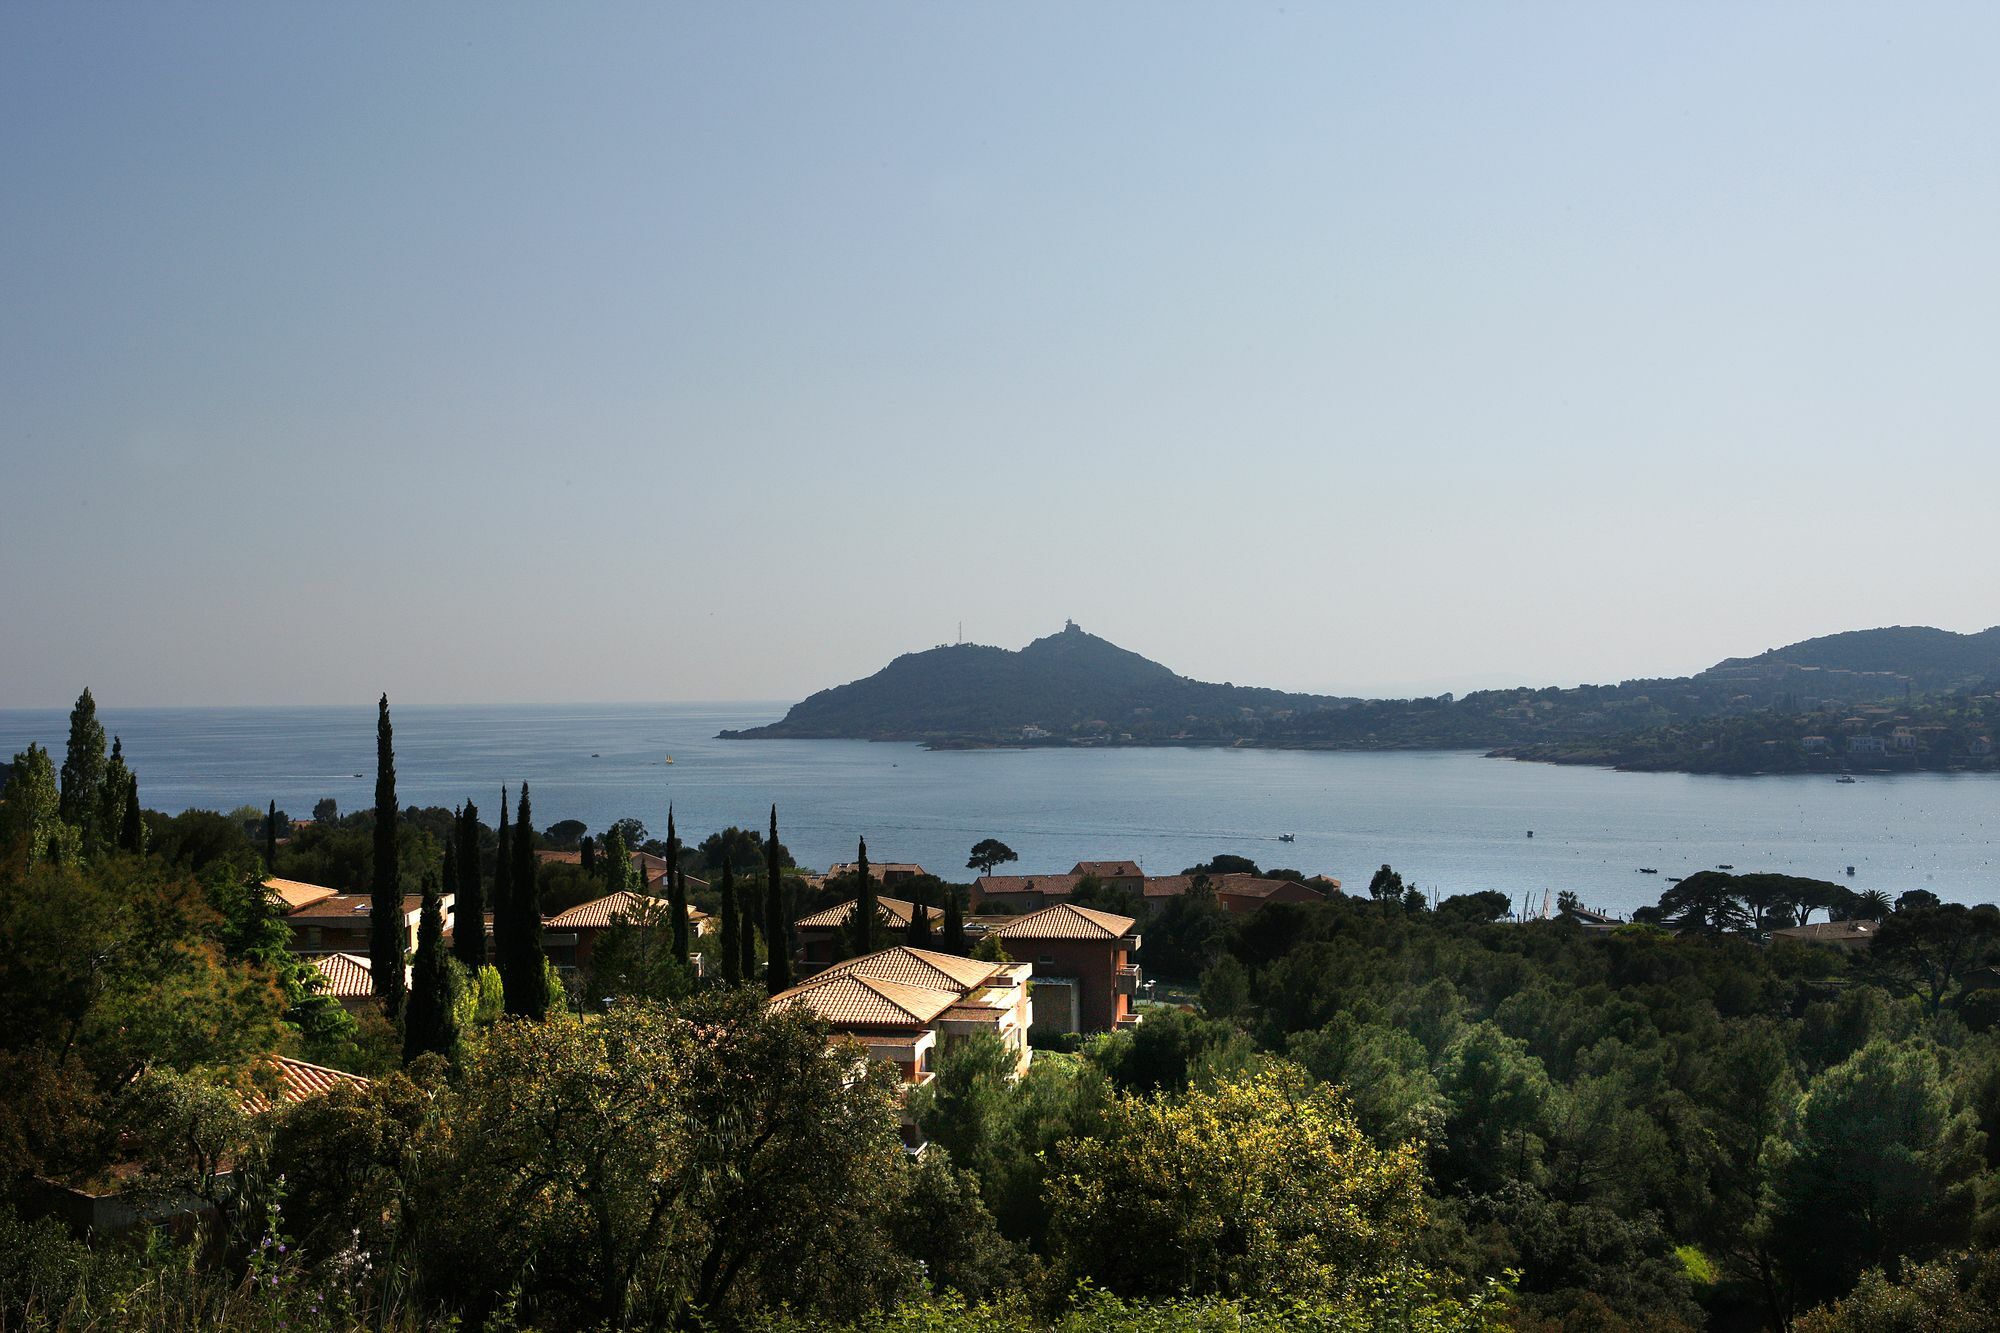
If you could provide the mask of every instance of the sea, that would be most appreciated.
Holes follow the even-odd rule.
[[[477,803],[485,820],[496,820],[501,789],[529,782],[537,827],[574,817],[596,830],[629,815],[663,837],[670,803],[684,840],[733,824],[762,829],[775,802],[783,840],[803,866],[851,860],[863,836],[872,862],[914,862],[947,879],[970,878],[964,862],[974,841],[996,836],[1020,855],[1010,873],[1062,872],[1081,859],[1132,859],[1153,874],[1175,873],[1221,853],[1340,879],[1355,893],[1383,863],[1436,896],[1495,889],[1534,912],[1564,889],[1617,916],[1657,900],[1671,878],[1718,866],[1818,877],[1895,895],[1919,887],[1965,903],[2000,899],[2000,775],[1907,774],[1839,784],[1827,777],[1642,774],[1491,759],[1469,752],[1315,752],[1242,749],[1008,749],[930,752],[917,745],[844,741],[723,741],[716,732],[768,723],[784,715],[784,703],[398,706],[393,713],[398,799],[404,806]],[[101,709],[100,721],[121,738],[148,807],[168,812],[276,804],[302,818],[324,797],[348,812],[373,804],[376,706],[360,706]],[[62,762],[67,710],[0,710],[0,755],[41,742]]]

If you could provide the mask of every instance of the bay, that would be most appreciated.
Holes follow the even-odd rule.
[[[1439,895],[1494,888],[1516,901],[1572,889],[1587,903],[1621,915],[1656,899],[1671,877],[1718,865],[1813,876],[1896,894],[1919,887],[1962,902],[2000,900],[2000,776],[1915,774],[1838,784],[1824,777],[1731,777],[1634,773],[1492,760],[1466,752],[1345,753],[1200,749],[1059,749],[929,752],[913,745],[836,741],[719,741],[714,733],[776,720],[784,703],[395,707],[398,795],[403,804],[452,806],[470,797],[492,823],[502,787],[530,781],[537,825],[576,817],[595,829],[630,814],[662,834],[670,800],[684,837],[735,824],[761,828],[776,801],[786,844],[809,867],[850,859],[863,835],[873,861],[914,861],[947,878],[961,878],[971,843],[997,836],[1021,854],[1013,872],[1061,872],[1080,859],[1135,859],[1150,873],[1171,873],[1225,851],[1342,880],[1356,893],[1383,862]],[[351,707],[101,709],[106,730],[121,735],[147,807],[173,812],[276,803],[301,818],[326,796],[348,812],[373,804],[375,708]],[[0,755],[39,741],[60,761],[68,727],[65,710],[0,710]]]

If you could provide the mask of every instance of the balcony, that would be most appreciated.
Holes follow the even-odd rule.
[[[1126,965],[1117,969],[1114,982],[1114,993],[1134,998],[1139,994],[1142,983],[1142,975],[1140,967],[1136,965]]]

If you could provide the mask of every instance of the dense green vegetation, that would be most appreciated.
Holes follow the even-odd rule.
[[[18,755],[0,816],[0,1327],[629,1328],[1580,1330],[1987,1328],[2000,1267],[2000,908],[1951,905],[1915,890],[1893,903],[1817,880],[1704,873],[1672,887],[1643,924],[1592,932],[1573,919],[1502,925],[1499,894],[1427,901],[1387,865],[1360,896],[1231,916],[1197,888],[1148,921],[1146,963],[1201,1002],[1149,1008],[1143,1026],[1040,1053],[1022,1079],[997,1040],[969,1038],[945,1050],[931,1082],[908,1093],[808,1017],[763,1006],[774,907],[792,914],[804,889],[772,831],[664,845],[677,875],[711,868],[739,901],[731,959],[745,984],[699,983],[667,931],[632,922],[605,937],[586,991],[538,969],[544,1014],[507,1014],[501,975],[447,955],[438,905],[444,883],[519,877],[535,899],[591,897],[631,875],[624,857],[535,865],[525,791],[506,842],[461,810],[394,811],[395,839],[379,839],[375,812],[323,817],[269,846],[281,813],[146,815],[130,849],[116,764]],[[385,881],[425,899],[407,1001],[351,1015],[313,991],[259,882],[267,870],[359,888],[377,883],[375,848],[395,849]],[[52,1182],[124,1191],[195,1227],[78,1239],[38,1215]],[[273,1091],[269,1055],[283,1050],[375,1078],[261,1114],[243,1098]],[[1862,955],[1768,939],[1771,928],[1819,914],[1881,920]],[[637,821],[621,821],[604,843],[650,842]],[[82,699],[78,745],[101,744]],[[920,1158],[906,1151],[906,1124],[929,1141]]]
[[[1072,626],[1015,652],[961,644],[905,655],[871,677],[810,696],[776,724],[724,736],[920,740],[944,747],[1007,744],[1250,745],[1329,749],[1479,748],[1530,759],[1712,772],[1837,771],[1848,760],[1847,737],[1872,734],[1890,738],[1898,725],[1919,729],[1910,746],[1853,765],[1876,770],[1993,766],[1974,744],[1991,733],[2000,707],[1991,696],[2000,675],[2000,627],[1969,636],[1916,627],[1842,633],[1723,663],[1690,677],[1559,688],[1491,690],[1406,700],[1370,700],[1303,695],[1193,681]],[[1831,751],[1812,754],[1801,743],[1809,733],[1829,736]]]

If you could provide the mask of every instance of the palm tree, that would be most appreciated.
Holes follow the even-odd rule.
[[[1870,889],[1857,894],[1851,909],[1855,917],[1879,922],[1889,915],[1892,909],[1891,900],[1884,890]]]

